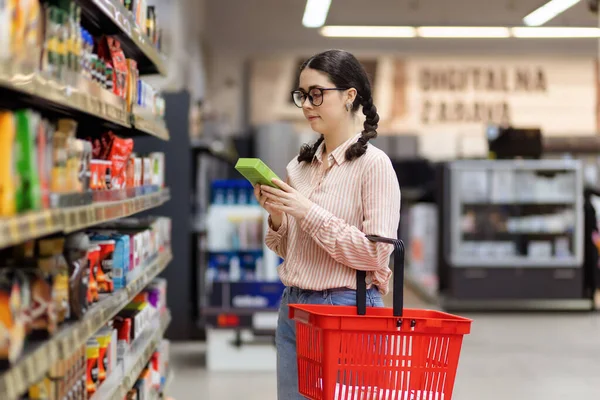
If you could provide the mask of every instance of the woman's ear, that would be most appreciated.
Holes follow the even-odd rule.
[[[351,88],[346,90],[346,102],[354,103],[355,100],[357,96],[357,91],[355,88]]]

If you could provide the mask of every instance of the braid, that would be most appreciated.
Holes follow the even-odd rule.
[[[377,132],[379,117],[371,95],[371,92],[370,94],[362,99],[363,114],[365,115],[364,129],[358,142],[349,147],[346,153],[346,159],[350,161],[360,157],[365,154],[369,140],[377,137]]]
[[[300,152],[297,158],[298,162],[305,162],[310,163],[312,162],[317,150],[321,144],[324,140],[324,136],[322,134],[319,139],[311,146],[310,144],[305,144],[301,147]]]

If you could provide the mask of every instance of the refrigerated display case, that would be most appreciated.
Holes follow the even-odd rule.
[[[584,240],[583,175],[581,162],[576,160],[467,160],[447,163],[444,187],[444,253],[445,263],[443,305],[447,309],[468,308],[500,308],[505,309],[538,308],[589,308],[591,303],[585,298],[583,262]]]

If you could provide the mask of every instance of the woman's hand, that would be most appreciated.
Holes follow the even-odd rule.
[[[261,186],[262,195],[266,198],[270,208],[289,215],[301,220],[308,214],[313,204],[310,200],[286,183],[275,178],[272,182],[280,188],[280,189],[269,187],[271,186]]]
[[[254,194],[261,207],[267,211],[271,217],[271,222],[274,230],[277,231],[282,224],[283,216],[283,212],[273,207],[273,202],[268,200],[264,193],[261,189],[261,186],[257,184],[254,189]]]

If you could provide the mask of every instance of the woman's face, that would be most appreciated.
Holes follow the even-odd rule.
[[[349,114],[345,107],[350,98],[348,91],[328,90],[322,92],[322,99],[319,91],[314,89],[336,88],[325,73],[311,68],[306,68],[300,73],[299,84],[299,89],[312,96],[316,104],[322,103],[318,106],[312,105],[308,98],[304,102],[302,107],[305,118],[309,121],[311,128],[316,132],[323,134],[330,132],[338,127],[343,118],[348,118]]]

